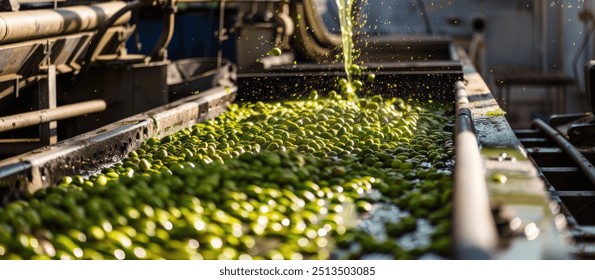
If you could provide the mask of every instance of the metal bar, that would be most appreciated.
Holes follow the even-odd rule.
[[[56,65],[48,65],[47,76],[43,81],[39,83],[39,109],[46,110],[50,110],[55,109],[57,105],[56,102]],[[39,132],[40,142],[46,145],[55,144],[57,141],[57,122],[54,120],[48,122],[42,123],[39,127]],[[48,53],[49,56],[52,53]]]
[[[539,130],[533,129],[515,129],[514,132],[518,139],[519,138],[537,138],[541,137],[541,134]]]
[[[552,143],[550,139],[546,138],[536,137],[528,138],[530,137],[518,137],[519,141],[527,148],[538,147],[555,147],[555,143]]]
[[[57,107],[53,109],[39,110],[10,116],[0,117],[0,132],[2,132],[24,127],[36,125],[59,120],[91,113],[102,111],[106,109],[106,102],[102,100],[91,100]]]
[[[552,185],[551,192],[576,191],[584,192],[593,190],[589,181],[587,177],[583,175],[580,169],[576,167],[546,167],[544,168],[539,168],[539,171],[544,175],[548,182]],[[566,195],[559,195],[562,196],[566,196],[570,193],[566,193]]]
[[[564,137],[560,133],[543,121],[539,119],[533,120],[533,125],[541,129],[542,130],[565,151],[568,156],[574,161],[587,177],[593,186],[595,186],[595,167]]]
[[[535,162],[537,166],[542,167],[571,167],[575,165],[572,159],[567,155],[559,148],[549,147],[533,147],[535,148],[528,147],[527,151]]]
[[[573,236],[579,237],[582,238],[595,238],[595,226],[591,225],[581,225],[583,226],[578,226],[571,229]]]
[[[557,195],[560,197],[595,197],[595,191],[557,191]]]
[[[575,167],[540,167],[539,170],[543,173],[572,173],[579,172],[579,169]]]
[[[5,178],[9,176],[12,176],[19,173],[27,170],[31,168],[32,167],[31,163],[27,161],[22,161],[24,162],[18,162],[10,164],[4,166],[0,166],[0,178]]]
[[[10,144],[22,142],[38,142],[39,140],[39,138],[19,138],[1,139],[0,137],[0,145],[3,144]]]
[[[454,224],[453,229],[456,257],[460,259],[492,259],[492,253],[496,246],[498,238],[494,218],[490,208],[488,192],[485,180],[482,160],[480,155],[478,142],[472,124],[468,98],[463,83],[459,81],[456,85],[457,89],[456,94],[457,113],[455,131],[455,156],[457,160],[454,175]]]
[[[14,83],[12,89],[18,99],[19,95],[19,83],[22,76],[17,74],[6,74],[8,75],[0,76],[0,82],[13,81]],[[0,99],[4,98],[3,94],[0,93]]]
[[[23,77],[21,76],[23,75],[13,74],[10,74],[6,75],[0,76],[0,82],[10,81],[17,80]]]

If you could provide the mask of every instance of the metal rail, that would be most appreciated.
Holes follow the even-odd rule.
[[[490,206],[487,186],[485,181],[483,163],[480,155],[478,142],[474,131],[468,97],[463,82],[459,81],[456,85],[456,93],[457,111],[455,131],[455,155],[456,161],[454,175],[454,199],[453,234],[455,246],[455,257],[459,259],[491,259],[498,242],[498,236]]]
[[[39,110],[10,116],[0,117],[0,132],[41,124],[64,119],[96,112],[104,111],[107,106],[105,101],[101,100],[93,100],[66,105],[50,109]]]
[[[14,189],[13,193],[22,195],[21,190],[25,190],[29,193],[56,184],[63,176],[77,174],[84,171],[93,172],[124,158],[129,152],[138,148],[144,140],[150,137],[163,137],[181,129],[217,116],[226,110],[228,105],[235,99],[237,87],[217,87],[208,90],[198,95],[193,95],[140,114],[132,116],[84,134],[57,143],[53,145],[29,152],[15,157],[0,161],[0,183],[8,184]],[[0,197],[0,205],[7,198]]]
[[[0,178],[4,178],[10,176],[12,176],[18,173],[25,171],[30,168],[31,168],[31,163],[29,162],[15,162],[17,163],[12,163],[4,166],[0,166]]]
[[[595,167],[563,136],[560,133],[543,121],[539,119],[533,121],[533,125],[540,129],[546,134],[555,142],[559,145],[561,149],[565,151],[568,156],[572,159],[583,172],[590,182],[595,186]]]

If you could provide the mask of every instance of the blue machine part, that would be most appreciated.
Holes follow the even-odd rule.
[[[176,13],[175,26],[175,30],[171,41],[168,47],[168,59],[173,60],[195,57],[217,57],[218,43],[216,35],[219,25],[219,11],[216,9],[211,9],[205,8],[199,9],[187,8]],[[162,21],[160,13],[145,13],[141,12],[138,18],[137,25],[137,33],[130,38],[127,43],[127,49],[129,53],[150,54],[161,33],[162,27]],[[235,63],[236,58],[235,45],[235,36],[227,36],[229,38],[222,43],[223,57]],[[224,25],[227,30],[232,30],[235,23],[235,17],[233,16],[226,16]],[[230,10],[225,13],[231,15],[235,14],[235,10]],[[136,45],[136,37],[140,43],[140,51]]]

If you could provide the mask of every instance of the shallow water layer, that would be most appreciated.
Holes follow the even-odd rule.
[[[0,257],[5,258],[45,259],[264,259],[393,258],[406,259],[448,257],[450,253],[450,195],[452,191],[449,164],[452,158],[452,133],[447,125],[449,118],[444,108],[407,102],[396,98],[386,99],[377,96],[355,102],[339,99],[313,99],[275,103],[251,103],[231,106],[228,112],[215,119],[182,130],[161,139],[150,138],[123,161],[89,176],[65,177],[59,185],[36,193],[30,198],[9,204],[0,210]]]

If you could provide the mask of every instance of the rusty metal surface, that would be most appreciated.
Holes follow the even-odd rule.
[[[218,87],[206,91],[197,96],[191,96],[147,112],[130,117],[105,126],[85,134],[15,157],[0,161],[0,174],[4,174],[5,178],[0,178],[0,196],[5,201],[24,195],[24,191],[32,192],[56,184],[64,175],[73,175],[79,173],[96,171],[109,164],[113,164],[126,156],[131,151],[137,149],[144,140],[151,137],[163,137],[188,126],[214,117],[225,111],[227,107],[235,98],[236,89]],[[30,166],[29,168],[19,168],[19,165]]]

